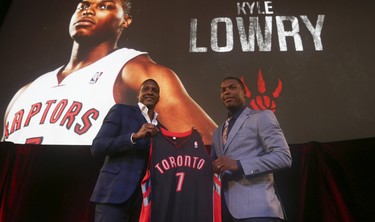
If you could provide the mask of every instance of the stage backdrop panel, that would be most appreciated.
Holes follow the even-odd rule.
[[[254,109],[273,109],[289,142],[294,143],[313,141],[325,142],[370,137],[375,136],[374,126],[375,100],[375,72],[373,63],[375,46],[374,33],[375,20],[371,18],[373,9],[371,1],[331,0],[277,0],[269,1],[197,0],[184,1],[180,0],[163,0],[157,1],[135,0],[133,4],[133,24],[124,32],[119,45],[148,52],[155,61],[174,70],[191,96],[217,124],[222,122],[226,114],[219,98],[219,86],[222,79],[229,75],[241,77],[248,88],[247,104]],[[68,34],[69,21],[77,2],[73,1],[61,1],[53,2],[45,0],[31,1],[12,0],[1,27],[0,38],[0,53],[2,72],[0,103],[0,110],[3,115],[9,102],[18,89],[42,74],[67,63],[71,51],[72,41]]]

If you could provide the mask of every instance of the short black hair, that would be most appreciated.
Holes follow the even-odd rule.
[[[244,84],[239,78],[231,76],[227,76],[229,77],[225,77],[222,81],[223,82],[226,80],[236,80],[240,85],[243,90],[246,91]]]
[[[160,90],[160,87],[158,83],[153,79],[149,78],[151,79],[146,79],[145,82],[144,80],[140,86],[141,87],[147,82],[152,82],[156,84],[154,85],[158,85],[157,86]]]

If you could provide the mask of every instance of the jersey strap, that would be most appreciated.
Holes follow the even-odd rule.
[[[216,222],[222,222],[221,197],[221,180],[219,175],[215,173],[213,177],[213,221]]]
[[[150,222],[151,220],[151,202],[152,204],[151,197],[151,182],[150,169],[151,165],[152,149],[152,140],[150,137],[150,150],[146,172],[146,173],[143,179],[142,178],[141,186],[143,198],[143,201],[140,215],[139,222]]]

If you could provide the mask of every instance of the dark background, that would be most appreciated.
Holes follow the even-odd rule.
[[[273,13],[273,39],[271,52],[241,52],[235,21],[237,1],[229,0],[193,0],[189,1],[175,0],[161,0],[157,1],[135,0],[133,4],[133,23],[124,33],[120,42],[121,46],[147,51],[155,61],[172,69],[178,74],[189,93],[198,104],[219,124],[225,116],[225,111],[219,98],[219,84],[226,75],[243,76],[254,97],[257,93],[258,69],[262,70],[267,89],[266,94],[270,95],[276,87],[278,79],[282,81],[283,87],[280,97],[276,99],[276,114],[289,143],[300,143],[312,141],[326,142],[371,137],[375,136],[374,124],[375,100],[375,71],[373,66],[375,45],[373,41],[375,23],[372,14],[371,1],[307,0],[272,0]],[[0,33],[1,88],[0,99],[0,112],[2,116],[10,99],[19,88],[44,73],[66,63],[70,55],[72,43],[68,33],[69,20],[76,6],[77,1],[58,1],[36,0],[32,1],[6,0],[1,3],[2,22]],[[288,41],[288,51],[282,53],[279,49],[274,16],[294,16],[307,15],[314,27],[318,14],[326,15],[321,35],[323,46],[323,51],[314,50],[311,36],[303,23],[299,18],[300,29],[304,50],[297,52],[292,41]],[[230,17],[234,23],[234,49],[230,52],[211,52],[209,43],[211,19],[218,17]],[[208,47],[208,53],[189,53],[190,18],[198,18],[198,46]],[[264,15],[240,15],[246,23],[248,16],[258,16],[262,22]]]

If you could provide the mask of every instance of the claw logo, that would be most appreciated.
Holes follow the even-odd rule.
[[[279,96],[282,90],[282,82],[278,79],[278,84],[272,95],[268,94],[266,94],[266,86],[261,69],[259,69],[258,74],[258,89],[259,95],[251,97],[251,92],[246,84],[243,76],[239,77],[243,83],[245,87],[246,93],[246,97],[251,98],[250,105],[254,110],[264,110],[268,109],[274,112],[276,111],[276,103],[275,101]]]

